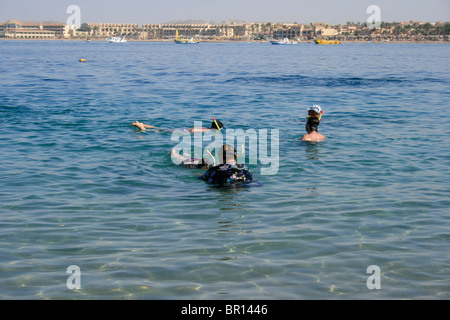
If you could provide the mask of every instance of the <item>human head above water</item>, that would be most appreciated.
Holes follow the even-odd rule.
[[[319,123],[320,125],[320,120],[318,118],[314,117],[309,117],[306,125],[306,129],[308,132],[309,133],[313,131],[317,131],[318,129]]]
[[[230,160],[237,161],[237,155],[236,151],[233,146],[226,144],[225,144],[220,148],[219,153],[219,159],[220,163],[224,164],[228,161]]]
[[[220,121],[214,120],[211,124],[211,129],[217,129],[219,130],[223,128],[224,127],[222,123]],[[217,127],[218,124],[219,127]],[[217,121],[217,125],[216,124]]]
[[[319,116],[321,111],[322,111],[321,107],[318,105],[314,105],[308,108],[308,115],[310,116],[317,117]]]

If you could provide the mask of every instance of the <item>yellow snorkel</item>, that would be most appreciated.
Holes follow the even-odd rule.
[[[217,128],[217,130],[218,128],[220,132],[222,128],[220,127],[219,126],[215,118],[214,117],[212,118]]]
[[[318,118],[320,121],[323,114],[323,111],[321,111],[319,116]],[[307,115],[306,119],[307,118],[308,120],[311,116],[312,115]]]

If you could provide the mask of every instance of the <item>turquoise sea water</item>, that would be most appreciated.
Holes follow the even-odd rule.
[[[120,45],[92,42],[1,41],[0,50],[0,299],[412,299],[450,299],[450,223],[449,219],[450,135],[449,94],[450,74],[450,46],[446,44],[365,44],[273,46],[266,43],[204,43],[188,46],[165,43],[129,43]],[[190,128],[197,120],[208,126],[213,116],[233,129],[279,129],[279,169],[275,175],[261,175],[261,163],[249,164],[261,187],[240,189],[218,189],[196,179],[199,171],[173,166],[167,153],[176,145],[169,133],[138,132],[129,124],[136,120],[167,128]],[[298,141],[304,133],[306,108],[317,103],[325,110],[320,130],[328,139],[315,145]],[[80,266],[81,289],[71,290],[66,286],[68,265]],[[366,284],[371,264],[381,268],[381,288],[370,290]]]

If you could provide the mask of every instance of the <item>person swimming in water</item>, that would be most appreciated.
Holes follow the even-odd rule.
[[[203,132],[211,130],[220,130],[224,128],[223,124],[221,122],[214,119],[214,120],[211,124],[211,128],[197,127],[190,128],[184,129],[185,131],[190,133],[197,132]],[[164,131],[169,131],[167,132],[174,131],[169,129],[165,129],[153,126],[137,121],[136,121],[131,124],[131,125],[136,127],[142,131],[146,131],[146,129],[154,129]]]
[[[157,127],[145,124],[138,121],[136,121],[131,124],[132,125],[136,127],[142,131],[147,131],[145,130],[149,128],[160,129],[158,128]]]
[[[306,141],[312,141],[317,142],[322,141],[326,138],[323,135],[318,133],[318,127],[320,123],[320,121],[317,117],[313,116],[312,116],[308,118],[306,125],[306,130],[308,133],[303,136],[301,140]]]
[[[214,157],[209,150],[206,150],[210,157],[211,158],[195,158],[197,157],[192,158],[181,155],[174,150],[176,149],[172,149],[170,153],[171,158],[173,163],[177,164],[186,168],[199,169],[208,169],[208,168],[216,165],[216,161]],[[244,145],[241,145],[241,152],[236,158],[243,154],[244,154]]]
[[[173,149],[172,149],[170,153],[172,161],[175,163],[179,163],[179,165],[185,167],[185,168],[198,169],[203,169],[205,170],[213,166],[215,161],[214,159],[211,161],[210,159],[204,158],[188,158],[183,156],[178,153]],[[214,157],[210,154],[212,158]]]
[[[226,144],[222,146],[219,152],[219,157],[220,165],[210,167],[200,178],[209,184],[224,186],[225,185],[230,185],[243,184],[251,182],[254,180],[251,172],[245,164],[241,164],[237,163],[237,154],[235,149],[230,145]]]

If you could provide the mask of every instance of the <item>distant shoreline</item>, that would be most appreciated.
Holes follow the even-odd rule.
[[[347,43],[383,43],[387,44],[392,43],[407,43],[414,44],[412,43],[423,44],[449,44],[449,41],[439,40],[390,40],[386,41],[374,40],[339,40],[342,44]],[[4,38],[0,38],[0,41],[50,41],[55,42],[59,41],[64,42],[87,42],[86,39],[24,39]],[[251,40],[224,40],[199,40],[200,43],[269,43],[269,41]],[[169,43],[173,43],[175,40],[164,40],[160,39],[148,40],[141,40],[129,39],[128,42],[148,42]],[[314,40],[310,40],[306,41],[296,41],[300,44],[314,44]],[[106,44],[106,39],[90,39],[91,42],[105,42]]]

